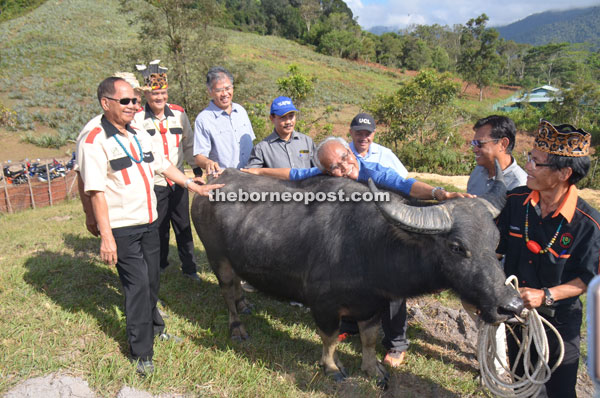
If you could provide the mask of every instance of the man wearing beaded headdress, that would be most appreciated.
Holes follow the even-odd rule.
[[[153,343],[155,335],[165,340],[172,337],[164,332],[165,324],[157,308],[159,284],[159,239],[156,220],[157,216],[153,176],[158,173],[175,183],[203,196],[208,196],[210,191],[223,186],[222,184],[204,185],[200,179],[189,179],[168,160],[159,149],[154,147],[151,138],[145,130],[131,125],[135,114],[137,102],[131,85],[121,78],[109,77],[99,84],[97,94],[103,113],[88,122],[79,135],[77,142],[77,160],[84,193],[89,198],[100,239],[100,257],[105,263],[116,266],[122,284],[125,300],[126,329],[131,358],[135,363],[137,372],[146,375],[153,372]]]
[[[508,192],[506,205],[498,219],[498,225],[501,237],[497,252],[505,257],[504,267],[506,275],[515,275],[518,279],[521,296],[527,308],[534,308],[558,330],[564,342],[564,357],[561,364],[553,373],[546,385],[546,392],[549,397],[576,397],[575,389],[580,352],[580,330],[582,319],[582,304],[578,296],[586,292],[587,285],[598,271],[600,254],[600,214],[579,196],[575,184],[587,175],[590,165],[589,152],[591,137],[587,132],[567,124],[555,126],[542,119],[525,168],[527,175],[527,185]],[[554,367],[560,352],[560,344],[554,333],[546,330],[550,349],[549,366]],[[510,362],[517,361],[518,346],[510,332],[506,332]],[[523,374],[522,361],[516,373]],[[531,357],[531,363],[536,364],[537,358]],[[521,340],[520,330],[516,330],[517,334]]]
[[[142,88],[146,101],[145,108],[136,113],[134,120],[135,124],[144,128],[151,135],[155,148],[161,148],[163,155],[174,164],[182,172],[184,159],[189,165],[194,165],[193,149],[193,132],[187,115],[182,107],[168,102],[168,88],[167,69],[159,66],[160,60],[156,60],[147,65],[135,65],[141,73],[145,82]],[[169,264],[168,258],[171,225],[174,231],[183,275],[200,283],[194,258],[194,247],[189,212],[189,196],[187,190],[175,184],[171,181],[157,174],[154,178],[154,190],[157,200],[158,224],[160,240],[160,264],[161,270],[165,270]]]

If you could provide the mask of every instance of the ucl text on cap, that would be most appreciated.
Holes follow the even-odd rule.
[[[354,117],[351,123],[351,129],[356,131],[365,130],[372,132],[375,130],[375,122],[372,116],[366,113],[360,113]]]

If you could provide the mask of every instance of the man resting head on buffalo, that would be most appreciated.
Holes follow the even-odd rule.
[[[393,170],[376,163],[367,162],[355,156],[346,141],[339,137],[328,137],[317,146],[314,160],[317,167],[309,168],[264,168],[240,169],[251,174],[271,176],[282,179],[301,180],[314,176],[326,174],[331,176],[348,178],[362,182],[366,182],[371,178],[380,187],[398,192],[417,199],[426,199],[445,200],[454,198],[473,197],[473,195],[456,192],[449,192],[440,187],[433,187],[428,184],[418,181],[412,178],[403,178]]]

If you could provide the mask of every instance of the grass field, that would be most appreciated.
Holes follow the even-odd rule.
[[[156,375],[148,379],[138,378],[127,358],[127,346],[120,283],[115,269],[102,264],[98,256],[99,241],[86,232],[79,202],[73,201],[56,206],[0,216],[0,323],[0,395],[24,379],[57,371],[85,378],[100,396],[114,396],[124,384],[154,393],[175,392],[214,397],[355,397],[396,396],[378,389],[360,370],[360,347],[358,338],[339,346],[340,356],[352,377],[340,385],[326,378],[317,363],[322,348],[310,314],[304,310],[259,294],[249,294],[257,312],[243,318],[252,337],[250,341],[241,344],[233,343],[228,338],[227,314],[214,275],[210,272],[200,243],[196,241],[196,252],[202,283],[196,284],[184,278],[175,267],[179,265],[173,240],[171,247],[171,267],[161,278],[161,297],[166,314],[168,331],[185,339],[182,344],[155,342]],[[408,334],[412,342],[406,367],[392,373],[392,392],[404,387],[403,396],[427,396],[435,390],[438,397],[485,396],[476,383],[477,371],[461,362],[459,353],[449,354],[448,348],[430,341],[418,325],[412,325]]]

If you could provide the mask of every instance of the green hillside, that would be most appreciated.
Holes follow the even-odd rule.
[[[585,8],[560,11],[549,11],[531,15],[521,20],[505,26],[495,28],[504,39],[534,45],[544,45],[552,42],[587,43],[591,44],[593,48],[600,48],[600,7]]]
[[[29,13],[0,24],[0,76],[1,82],[0,97],[10,100],[18,114],[20,126],[31,130],[48,127],[63,135],[73,135],[93,116],[100,111],[94,98],[97,84],[104,78],[119,70],[133,70],[135,62],[147,62],[151,60],[133,60],[130,55],[137,45],[137,30],[127,22],[129,17],[119,12],[119,1],[64,0],[59,3],[47,2]],[[302,72],[318,77],[314,96],[307,106],[348,105],[355,107],[381,92],[391,92],[401,75],[395,73],[316,53],[306,47],[278,37],[257,35],[239,32],[220,30],[219,34],[226,34],[227,52],[225,62],[236,78],[236,102],[247,104],[266,104],[277,95],[276,79],[285,75],[290,64],[297,64]],[[177,102],[179,88],[171,82],[171,102]],[[166,59],[165,54],[157,53],[151,57]],[[201,109],[189,109],[192,118]]]

